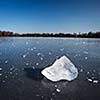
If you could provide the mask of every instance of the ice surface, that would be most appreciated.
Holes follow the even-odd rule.
[[[41,73],[48,79],[55,82],[57,81],[64,80],[72,81],[73,80],[76,78],[77,78],[78,74],[78,71],[74,64],[65,56],[62,56],[62,57],[56,60],[52,66],[48,67],[43,70],[42,71]]]
[[[2,55],[1,51],[0,54],[1,55]]]

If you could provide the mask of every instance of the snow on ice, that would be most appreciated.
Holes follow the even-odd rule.
[[[76,78],[77,78],[78,74],[78,70],[75,66],[66,56],[62,56],[61,58],[57,59],[54,63],[54,64],[49,67],[48,67],[43,70],[42,71],[41,73],[48,79],[55,82],[57,81],[64,80],[72,81],[73,80]]]

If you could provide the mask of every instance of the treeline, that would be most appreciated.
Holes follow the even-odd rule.
[[[82,33],[32,33],[20,34],[7,31],[0,31],[0,37],[74,37],[79,38],[77,37],[82,38],[100,38],[100,32],[96,32]]]

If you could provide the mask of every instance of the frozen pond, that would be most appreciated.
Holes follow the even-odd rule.
[[[18,37],[14,38],[14,37],[10,38],[4,37],[5,38],[0,38],[0,100],[99,100],[100,98],[100,41],[99,39],[95,39],[67,38],[39,38],[27,37],[21,38],[23,37]],[[79,73],[79,74],[78,78],[71,82],[66,81],[62,81],[55,83],[51,82],[45,78],[40,74],[40,71],[47,66],[51,65],[55,60],[64,55],[65,55],[77,66]]]

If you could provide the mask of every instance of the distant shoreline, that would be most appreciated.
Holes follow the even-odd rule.
[[[15,33],[7,31],[0,31],[0,37],[56,37],[61,38],[59,37],[64,38],[100,38],[100,32],[96,32],[82,33],[28,33],[24,34],[26,33],[23,34]]]
[[[41,36],[37,37],[33,36],[23,36],[25,37],[21,36],[1,36],[0,38],[6,37],[10,38],[11,37],[15,37],[15,38],[19,37],[23,37],[23,38],[27,37],[40,38],[88,38],[93,39],[91,38],[100,39],[100,37],[49,37],[51,36],[45,37]]]

